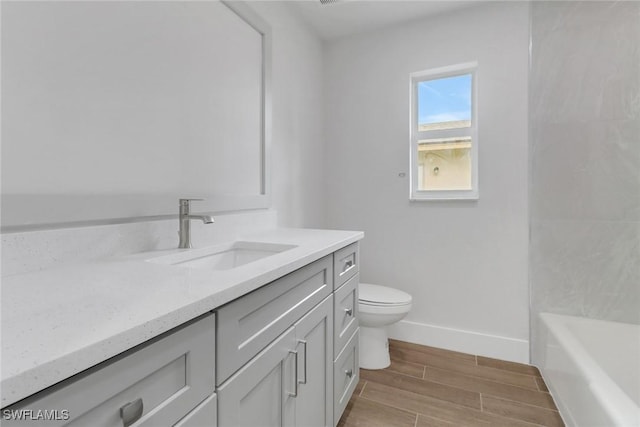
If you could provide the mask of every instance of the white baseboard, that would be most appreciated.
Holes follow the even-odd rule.
[[[509,361],[529,364],[529,341],[486,334],[408,321],[401,321],[389,327],[389,337],[398,340],[461,352]]]

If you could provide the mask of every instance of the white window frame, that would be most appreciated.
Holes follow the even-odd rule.
[[[410,201],[440,200],[475,200],[479,199],[478,176],[478,120],[477,107],[478,103],[477,90],[477,61],[416,72],[410,74],[410,157]],[[466,128],[418,131],[418,83],[425,81],[462,75],[470,73],[472,77],[471,110],[471,126]],[[471,190],[418,190],[418,140],[453,138],[456,137],[471,137]]]

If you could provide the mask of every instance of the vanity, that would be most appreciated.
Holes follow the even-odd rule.
[[[21,311],[3,303],[2,426],[88,426],[336,426],[358,382],[358,334],[357,291],[359,263],[358,242],[364,234],[344,231],[277,229],[229,245],[146,253],[8,277],[3,282],[3,300],[32,292],[48,292],[49,308],[38,314],[43,305],[36,304]],[[52,287],[69,291],[64,296],[46,290]],[[73,309],[81,301],[91,305],[90,309]],[[117,304],[120,312],[111,312]]]

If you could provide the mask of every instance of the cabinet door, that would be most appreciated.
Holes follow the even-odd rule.
[[[333,427],[333,296],[329,296],[295,324],[295,332],[297,344],[298,372],[298,395],[296,399],[295,416],[295,425],[301,427]]]
[[[187,415],[172,427],[217,427],[217,407],[216,394],[213,394]]]
[[[295,332],[293,326],[284,333],[244,366],[218,389],[218,427],[270,427],[293,426],[295,413],[295,396],[299,390],[295,374],[296,367],[295,346]]]

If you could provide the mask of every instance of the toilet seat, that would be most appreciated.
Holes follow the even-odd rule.
[[[399,303],[397,304],[393,303],[375,302],[365,301],[359,300],[359,304],[362,305],[370,306],[375,307],[397,307],[409,305],[411,304],[411,302]]]
[[[374,307],[397,307],[409,305],[412,303],[412,296],[400,290],[383,286],[364,283],[359,283],[359,304]]]
[[[389,315],[393,316],[401,314],[403,315],[408,313],[411,309],[411,303],[407,304],[399,305],[372,305],[359,303],[358,308],[360,314],[363,315],[367,314],[384,315]]]

